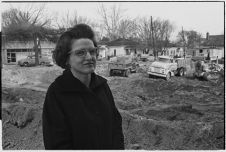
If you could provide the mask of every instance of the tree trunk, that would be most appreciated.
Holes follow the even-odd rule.
[[[35,65],[38,66],[39,64],[39,56],[38,43],[38,38],[36,33],[33,34],[34,48],[33,47],[35,54]]]
[[[152,38],[153,48],[154,60],[158,59],[157,58],[157,53],[155,47],[155,45],[154,32],[152,19],[152,15],[151,17],[151,28]]]

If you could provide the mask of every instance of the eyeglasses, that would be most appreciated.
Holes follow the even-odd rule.
[[[98,48],[96,47],[94,48],[82,49],[70,51],[69,53],[79,57],[85,57],[87,54],[88,51],[91,56],[96,56],[98,52]]]

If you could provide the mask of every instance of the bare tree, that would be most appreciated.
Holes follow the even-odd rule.
[[[136,19],[125,19],[121,20],[119,24],[118,33],[119,37],[126,38],[131,38],[135,39],[138,38],[138,25],[137,27]]]
[[[89,19],[86,17],[81,16],[77,13],[76,9],[74,12],[70,12],[68,11],[60,18],[56,21],[57,24],[59,29],[68,29],[74,26],[74,25],[82,23],[91,25],[92,26],[96,26],[94,22],[93,22]]]
[[[101,29],[99,24],[86,17],[82,16],[79,15],[76,10],[73,12],[71,12],[67,11],[64,15],[63,14],[61,18],[57,18],[55,21],[57,25],[58,29],[60,29],[61,33],[71,28],[77,24],[81,24],[82,23],[87,24],[92,27],[95,33],[97,41],[98,40],[99,40],[102,35]]]
[[[2,23],[2,28],[3,34],[6,38],[6,40],[19,40],[26,41],[33,40],[36,60],[35,61],[37,66],[39,63],[39,56],[40,52],[38,48],[40,43],[40,39],[44,39],[49,33],[48,27],[52,21],[44,17],[44,14],[45,7],[46,6],[42,5],[40,7],[34,6],[36,7],[32,6],[28,7],[28,9],[23,11],[18,9],[19,8],[12,8],[4,12],[3,11],[2,18],[3,22]]]
[[[174,27],[170,22],[169,20],[162,20],[158,18],[159,19],[154,20],[153,25],[154,32],[153,35],[154,33],[154,38],[156,42],[156,48],[161,51],[162,51],[164,47],[167,47],[167,45],[169,41],[168,41],[174,29]]]
[[[142,17],[144,18],[139,18],[137,24],[138,22],[138,33],[139,37],[146,45],[146,47],[152,47],[154,50],[154,46],[153,46],[155,43],[155,49],[162,51],[164,47],[166,47],[169,42],[170,37],[172,32],[173,32],[174,28],[173,24],[168,20],[162,20],[158,18],[152,21],[151,19],[152,18]],[[151,26],[151,20],[153,23]]]
[[[119,30],[120,23],[123,18],[123,9],[122,11],[121,7],[117,7],[116,5],[111,6],[110,9],[109,8],[107,12],[107,8],[102,4],[98,9],[98,13],[99,13],[102,19],[102,25],[107,34],[107,38],[108,36],[111,40],[116,39],[120,37],[119,34],[120,33]]]
[[[187,47],[189,48],[193,48],[200,45],[201,43],[201,38],[202,38],[201,34],[196,31],[192,30],[190,31],[180,31],[177,36],[177,43],[179,44],[183,44]]]
[[[141,17],[143,18],[138,18],[137,21],[138,25],[137,23],[138,31],[138,35],[141,40],[146,46],[147,47],[153,46],[150,44],[152,44],[151,35],[152,37],[151,25],[151,21],[150,19],[146,17]]]

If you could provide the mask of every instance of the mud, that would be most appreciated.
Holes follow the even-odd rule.
[[[224,80],[211,82],[198,80],[191,77],[191,73],[184,77],[174,77],[170,80],[166,81],[160,78],[149,78],[145,71],[150,63],[145,62],[141,62],[137,73],[132,73],[128,78],[117,76],[109,77],[107,66],[107,61],[98,61],[96,72],[106,78],[112,91],[116,104],[123,118],[123,130],[125,138],[125,149],[165,150],[216,150],[225,148],[224,121],[224,110],[225,106],[224,99],[225,95],[224,88]],[[50,84],[56,77],[62,73],[62,69],[56,66],[50,67],[20,67],[19,66],[4,66],[2,72],[2,128],[3,126],[2,137],[3,149],[8,150],[13,150],[44,149],[42,134],[42,121],[41,116],[46,90]]]

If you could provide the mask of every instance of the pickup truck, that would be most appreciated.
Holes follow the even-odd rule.
[[[137,68],[139,65],[136,60],[137,59],[135,59],[130,56],[124,56],[120,57],[114,57],[110,62],[108,65],[109,75],[112,76],[116,74],[120,74],[126,77],[128,77],[131,72],[136,72]]]
[[[192,59],[186,58],[175,58],[168,56],[159,56],[157,61],[154,62],[149,66],[148,70],[147,74],[148,73],[150,78],[154,76],[162,77],[166,79],[167,80],[169,80],[171,77],[176,75],[183,76],[186,74],[186,65],[189,65],[191,60]]]

